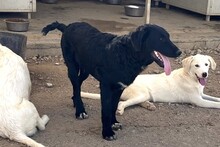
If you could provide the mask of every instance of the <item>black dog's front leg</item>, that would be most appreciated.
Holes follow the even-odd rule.
[[[116,116],[116,112],[120,98],[123,91],[121,88],[117,88],[116,90],[115,88],[112,96],[112,129],[116,131],[118,130],[122,130],[122,125],[121,123],[117,121]]]
[[[116,136],[113,130],[112,129],[112,111],[113,113],[112,106],[112,91],[110,85],[105,83],[100,83],[101,95],[101,108],[102,130],[102,134],[103,138],[109,141],[117,139],[116,138]]]

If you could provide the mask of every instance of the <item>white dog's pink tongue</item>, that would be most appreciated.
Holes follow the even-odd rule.
[[[206,82],[206,79],[204,78],[199,78],[199,83],[203,86],[205,86]]]
[[[163,61],[164,65],[164,70],[166,75],[170,75],[171,71],[171,66],[168,58],[165,56],[161,54],[160,55]]]

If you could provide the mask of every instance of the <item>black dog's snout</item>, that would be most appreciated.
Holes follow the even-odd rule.
[[[203,79],[204,78],[207,77],[207,73],[205,72],[203,73],[202,74]]]
[[[182,51],[179,50],[175,53],[179,56],[182,54]]]

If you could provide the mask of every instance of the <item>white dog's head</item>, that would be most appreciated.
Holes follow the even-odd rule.
[[[208,78],[208,71],[210,67],[214,70],[215,70],[216,66],[216,64],[214,60],[211,56],[198,54],[197,55],[191,56],[186,58],[182,60],[182,64],[185,72],[189,73],[195,80],[199,80],[198,81],[203,87],[206,83],[206,79]]]

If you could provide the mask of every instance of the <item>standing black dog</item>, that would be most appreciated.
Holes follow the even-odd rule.
[[[148,65],[155,61],[160,67],[167,66],[162,60],[163,58],[165,62],[166,56],[171,57],[178,57],[182,52],[170,41],[168,32],[167,32],[161,27],[154,25],[144,25],[137,28],[136,31],[132,32],[128,35],[118,36],[112,34],[100,32],[99,30],[84,22],[78,22],[67,25],[56,22],[50,24],[43,28],[42,32],[45,36],[50,31],[57,29],[63,33],[61,41],[62,52],[68,71],[68,75],[74,90],[72,99],[76,110],[75,116],[79,119],[89,118],[85,110],[80,94],[82,82],[91,74],[94,77],[100,82],[101,97],[102,125],[103,125],[102,132],[103,138],[107,140],[112,140],[117,139],[113,130],[121,129],[121,124],[116,119],[115,115],[120,96],[127,85],[131,84],[137,75]]]

